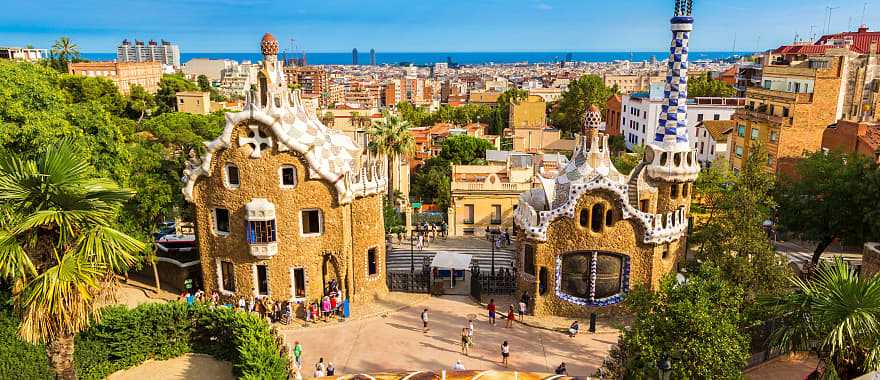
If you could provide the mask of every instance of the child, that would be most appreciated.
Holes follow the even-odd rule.
[[[423,333],[427,333],[429,329],[428,328],[428,310],[426,307],[421,314],[421,319],[423,323]]]
[[[324,296],[322,303],[323,318],[324,322],[327,322],[329,317],[331,308],[330,307],[330,300],[328,296]]]
[[[496,311],[496,306],[494,302],[494,299],[490,299],[489,303],[487,307],[489,316],[489,322],[491,325],[495,325]]]
[[[506,328],[511,328],[515,319],[515,314],[513,305],[510,305],[509,308],[507,316]]]
[[[501,348],[502,360],[502,364],[506,367],[508,366],[509,350],[509,346],[507,341],[506,340],[502,343]]]
[[[469,333],[467,328],[463,328],[461,334],[461,353],[465,355],[469,355],[469,348],[470,344]]]

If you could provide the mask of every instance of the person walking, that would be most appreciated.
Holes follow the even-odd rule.
[[[335,373],[335,368],[332,362],[329,362],[326,369],[326,376],[333,376]]]
[[[428,310],[426,307],[421,314],[421,319],[423,323],[423,333],[427,333],[429,331],[428,324]]]
[[[299,341],[295,341],[295,344],[293,349],[293,353],[295,361],[295,364],[298,369],[302,369],[302,346]]]
[[[468,331],[468,335],[473,341],[474,331],[474,325],[473,320],[468,319],[468,328],[467,326]]]
[[[461,332],[461,353],[464,355],[469,356],[469,352],[470,340],[469,333],[467,328],[463,328]]]
[[[466,369],[459,358],[453,366],[453,370],[456,371],[463,371]]]
[[[246,311],[246,302],[244,297],[243,296],[239,298],[238,303],[238,308],[243,311]]]
[[[489,323],[494,326],[496,321],[496,306],[494,302],[494,299],[490,299],[489,303],[487,307],[488,311]]]
[[[325,376],[325,365],[323,361],[323,357],[322,356],[317,364],[316,362],[314,377],[321,377]]]
[[[331,311],[331,307],[330,300],[328,296],[324,296],[322,301],[322,305],[323,321],[327,322]]]
[[[570,326],[569,331],[569,338],[573,338],[578,334],[579,330],[579,323],[576,319]]]
[[[565,362],[562,362],[555,370],[555,374],[560,375],[568,375],[566,366]]]
[[[510,305],[509,308],[507,316],[506,326],[504,327],[508,328],[512,328],[513,322],[515,319],[515,313],[513,305]]]
[[[527,306],[525,302],[521,300],[518,305],[519,307],[519,313],[521,322],[523,319],[524,321],[524,314],[525,314],[527,310]]]
[[[507,367],[509,363],[509,358],[510,354],[508,341],[505,340],[501,345],[502,363],[505,367]]]

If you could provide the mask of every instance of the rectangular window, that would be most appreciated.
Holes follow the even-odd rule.
[[[248,221],[247,239],[249,244],[262,244],[271,243],[276,241],[276,237],[275,220],[270,220],[268,221]]]
[[[736,146],[735,150],[735,154],[737,158],[742,158],[743,156],[743,147],[741,146]]]
[[[368,275],[376,275],[378,272],[377,252],[376,248],[370,248],[367,253],[367,257]]]
[[[304,268],[292,268],[291,275],[292,293],[295,298],[305,298],[306,294],[305,273]]]
[[[220,261],[220,274],[221,290],[223,290],[231,292],[235,292],[234,266],[232,262],[224,261]]]
[[[227,185],[232,187],[236,187],[240,185],[239,169],[233,165],[226,165],[226,171],[227,177],[226,175]]]
[[[227,209],[219,208],[214,208],[214,229],[215,233],[224,234],[228,234],[230,231],[230,227],[229,212]]]
[[[737,130],[737,135],[740,137],[745,137],[745,133],[746,127],[742,125],[738,125]]]
[[[789,112],[790,112],[788,107],[783,107],[782,110],[782,116],[785,117],[789,117]]]
[[[281,168],[281,186],[286,187],[292,187],[296,185],[296,169],[291,166],[286,166]]]
[[[770,131],[769,136],[769,140],[772,142],[777,142],[778,140],[778,131]]]
[[[720,120],[720,114],[714,114],[713,116],[713,120],[717,121]]]
[[[266,265],[256,265],[257,295],[269,295],[268,284],[268,269]]]
[[[648,212],[649,208],[649,201],[648,199],[647,199],[640,200],[640,204],[639,202],[640,207],[640,211],[644,212]]]
[[[704,117],[704,115],[702,114],[697,114],[697,121],[699,122],[703,121]]]
[[[524,272],[532,275],[536,275],[535,266],[535,256],[534,247],[530,245],[525,245],[524,248],[523,264],[523,268]]]
[[[756,128],[752,128],[751,131],[751,139],[753,140],[757,140],[759,137],[759,130]]]
[[[322,225],[322,218],[321,211],[317,209],[309,209],[301,211],[301,217],[302,235],[316,235],[322,233],[323,230]]]
[[[501,224],[501,205],[492,205],[493,209],[493,216],[491,222],[493,224]]]
[[[670,187],[670,198],[675,199],[678,197],[679,191],[679,185],[677,184],[672,184]]]
[[[463,222],[465,224],[473,224],[474,222],[474,205],[472,204],[466,204],[465,206],[464,204],[465,210],[465,218]]]

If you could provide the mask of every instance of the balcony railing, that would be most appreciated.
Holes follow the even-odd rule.
[[[494,184],[483,182],[452,182],[452,191],[494,191],[517,192],[522,192],[531,189],[531,183],[515,183],[499,182]]]
[[[791,126],[792,122],[792,118],[772,115],[762,112],[746,109],[737,109],[734,114],[734,118],[739,119],[772,124],[780,126]]]
[[[757,98],[774,100],[782,102],[795,103],[812,103],[812,93],[796,93],[784,91],[771,90],[760,87],[749,87],[746,94],[748,98]]]

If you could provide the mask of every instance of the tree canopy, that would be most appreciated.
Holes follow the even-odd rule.
[[[846,154],[834,151],[826,152],[818,151],[799,161],[796,166],[797,177],[783,177],[775,194],[779,206],[779,217],[782,227],[801,236],[805,239],[817,242],[817,246],[813,254],[812,263],[816,264],[825,250],[836,238],[845,243],[860,244],[871,239],[880,238],[880,197],[880,170],[875,162],[859,154]]]
[[[746,362],[748,349],[748,339],[739,331],[742,289],[724,280],[718,268],[705,266],[682,284],[678,284],[673,276],[666,276],[655,293],[642,287],[629,294],[625,302],[626,309],[634,314],[634,324],[619,337],[618,347],[613,348],[600,371],[608,378],[654,378],[657,374],[657,362],[664,354],[671,357],[672,369],[671,379],[725,379],[739,376]]]
[[[159,85],[159,89],[155,97],[158,107],[158,113],[172,112],[176,111],[176,93],[183,91],[196,91],[200,89],[196,84],[188,80],[181,74],[164,74],[160,80]]]
[[[707,74],[688,79],[688,98],[703,97],[731,97],[736,95],[736,89],[729,85],[719,80],[712,79],[707,72]]]
[[[551,117],[552,124],[565,132],[570,133],[578,133],[581,129],[586,111],[590,105],[594,105],[603,110],[605,109],[606,101],[617,92],[616,88],[605,86],[603,79],[597,75],[592,74],[583,76],[570,82],[567,90],[563,93],[561,98],[556,104],[552,106]]]
[[[494,148],[492,144],[485,140],[465,135],[449,136],[442,144],[440,154],[427,160],[422,167],[418,168],[412,179],[412,194],[422,199],[435,201],[441,210],[447,209],[451,204],[451,165],[468,165],[485,163],[485,152]]]

